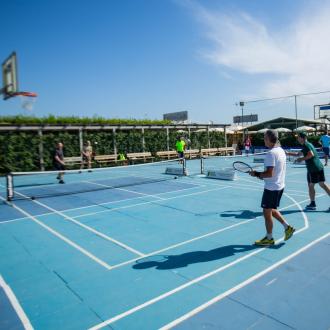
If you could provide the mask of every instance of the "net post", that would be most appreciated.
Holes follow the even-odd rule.
[[[13,184],[13,177],[11,173],[10,173],[6,175],[6,184],[7,190],[6,188],[7,194],[7,201],[11,201],[14,197]]]
[[[205,166],[204,158],[205,157],[201,156],[200,161],[200,174],[204,174]]]
[[[183,159],[182,165],[183,169],[183,175],[186,176],[187,174],[186,163],[186,159]]]

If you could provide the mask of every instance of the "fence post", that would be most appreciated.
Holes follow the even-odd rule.
[[[117,151],[116,136],[116,128],[114,128],[112,129],[113,133],[113,146],[115,158],[117,161]],[[121,152],[123,152],[122,150]]]
[[[166,128],[166,135],[167,147],[167,151],[171,150],[170,149],[169,141],[170,143],[169,138],[169,128]]]
[[[141,128],[142,136],[142,152],[145,152],[145,139],[144,132],[144,128]]]
[[[225,144],[226,149],[228,147],[227,134],[226,130],[226,126],[224,126],[224,130]]]
[[[188,140],[191,142],[191,134],[190,127],[188,127]],[[189,142],[188,149],[189,151],[191,148],[191,143],[190,144]]]
[[[38,131],[39,141],[39,156],[40,166],[40,170],[43,171],[45,170],[44,161],[44,157],[43,152],[44,154],[43,143],[43,135],[42,130],[40,127]]]
[[[79,141],[80,155],[82,154],[83,148],[83,133],[82,128],[79,128]]]

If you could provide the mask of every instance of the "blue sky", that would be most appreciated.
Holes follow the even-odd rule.
[[[37,92],[39,96],[31,113],[36,116],[54,115],[99,116],[111,118],[161,119],[163,113],[188,110],[190,121],[204,123],[211,121],[218,123],[232,123],[232,117],[241,113],[240,108],[235,105],[238,101],[330,90],[329,36],[330,32],[330,1],[280,0],[275,1],[247,0],[61,0],[54,1],[45,0],[0,0],[3,15],[0,24],[2,34],[0,52],[1,63],[13,50],[17,51],[20,89]],[[277,116],[294,117],[294,104],[292,99],[246,104],[245,113],[257,113],[262,121]],[[313,118],[313,104],[329,103],[330,93],[298,98],[299,117]],[[0,102],[0,115],[17,114],[27,114],[16,98]]]

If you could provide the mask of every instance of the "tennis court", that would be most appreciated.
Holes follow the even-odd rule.
[[[98,170],[65,176],[66,185],[54,184],[56,175],[18,176],[13,178],[13,185],[17,188],[10,206],[6,202],[6,181],[1,178],[0,233],[1,258],[0,265],[0,308],[0,329],[34,328],[39,329],[166,329],[170,328],[185,329],[324,329],[330,328],[330,252],[330,228],[329,197],[317,186],[317,211],[304,211],[305,205],[309,202],[305,167],[288,163],[286,186],[280,209],[289,223],[297,229],[290,241],[283,241],[283,227],[276,222],[274,226],[275,247],[255,247],[252,242],[264,236],[265,230],[260,203],[264,182],[243,173],[237,173],[237,179],[232,181],[210,179],[201,174],[201,160],[195,159],[186,163],[187,176],[164,174],[166,167],[181,168],[177,161]],[[207,168],[231,167],[234,157],[211,157],[202,164]],[[330,182],[330,169],[325,168],[326,179]],[[243,160],[253,162],[252,156]]]

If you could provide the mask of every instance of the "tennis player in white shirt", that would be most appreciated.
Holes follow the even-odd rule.
[[[272,232],[273,230],[273,217],[283,225],[285,233],[284,239],[287,240],[293,235],[295,229],[287,223],[283,216],[277,208],[279,207],[281,198],[284,190],[285,184],[286,162],[286,155],[279,142],[277,131],[270,129],[265,132],[264,137],[265,145],[270,149],[265,156],[264,165],[264,172],[251,171],[249,175],[264,180],[264,190],[261,204],[265,221],[266,233],[265,237],[255,242],[256,245],[265,246],[274,245],[274,240]]]

